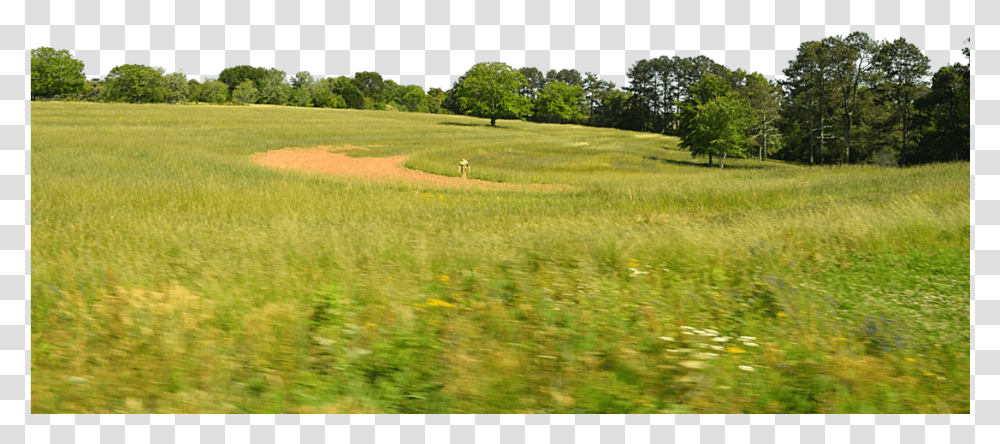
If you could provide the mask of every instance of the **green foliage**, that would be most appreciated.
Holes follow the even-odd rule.
[[[312,91],[305,88],[293,88],[289,100],[289,105],[303,107],[313,107],[313,102]]]
[[[246,104],[255,103],[260,94],[254,86],[254,82],[251,80],[246,80],[237,86],[232,93],[232,99],[234,103],[241,104]]]
[[[907,156],[916,144],[915,137],[916,122],[915,115],[915,103],[927,90],[925,79],[929,73],[929,58],[918,48],[901,37],[895,41],[882,45],[875,56],[874,64],[882,76],[882,85],[880,89],[884,97],[884,103],[889,104],[892,111],[893,123],[899,127],[899,134],[895,143],[901,164],[908,164]]]
[[[324,108],[330,108],[334,107],[334,96],[330,89],[326,87],[321,86],[316,89],[314,94],[312,98],[314,106]]]
[[[86,78],[83,72],[85,63],[76,59],[66,50],[55,50],[49,47],[40,47],[31,50],[31,97],[44,97],[49,98],[59,95],[85,92],[87,86]]]
[[[445,95],[444,91],[439,88],[430,88],[426,95],[426,99],[428,108],[428,112],[435,114],[441,113],[443,110],[443,102]]]
[[[697,107],[693,118],[690,122],[690,132],[681,142],[681,146],[690,150],[693,156],[711,154],[719,156],[719,168],[723,167],[726,156],[745,156],[747,148],[751,142],[747,134],[755,121],[752,110],[748,104],[740,99],[732,92]]]
[[[193,89],[185,75],[181,73],[172,73],[164,76],[164,80],[168,89],[170,89],[172,96],[169,101],[172,103],[183,103],[188,101]]]
[[[563,123],[568,122],[578,122],[584,118],[583,114],[578,110],[583,100],[584,88],[578,85],[571,86],[561,81],[549,81],[544,88],[538,93],[538,97],[535,102],[535,117],[542,121]]]
[[[231,94],[237,86],[248,80],[254,81],[254,87],[259,90],[263,89],[263,84],[264,80],[268,75],[268,70],[264,68],[248,66],[249,65],[241,65],[233,67],[227,68],[220,72],[218,80],[228,85],[230,89]]]
[[[546,77],[541,71],[533,67],[524,67],[517,70],[526,78],[519,93],[523,96],[533,100],[537,97],[538,92],[546,85]]]
[[[313,76],[307,71],[302,71],[297,73],[291,80],[291,84],[292,88],[297,89],[310,89],[315,83]]]
[[[363,96],[375,102],[387,102],[385,94],[386,84],[382,77],[379,73],[363,71],[355,73],[353,80],[356,86]]]
[[[283,105],[287,104],[292,91],[290,86],[286,81],[285,73],[275,68],[267,70],[265,75],[259,83],[259,92],[258,103],[277,105]]]
[[[108,102],[155,103],[167,102],[173,99],[174,93],[168,88],[167,83],[163,77],[163,70],[142,65],[127,64],[114,67],[106,77],[101,92],[101,100]]]
[[[228,85],[220,80],[210,79],[194,87],[194,91],[191,97],[192,101],[219,104],[229,101],[230,93],[230,89]]]
[[[334,95],[342,96],[348,108],[359,109],[363,109],[365,104],[365,98],[353,80],[345,76],[334,78],[328,77],[323,79],[323,86],[329,89]]]
[[[498,62],[476,64],[466,73],[464,79],[456,88],[456,97],[459,104],[471,115],[490,118],[492,126],[496,126],[497,118],[514,117],[519,117],[530,111],[530,101],[517,93],[525,80],[523,75],[504,63]]]
[[[405,107],[408,112],[420,112],[425,113],[429,112],[427,95],[424,92],[423,88],[417,85],[411,85],[400,88],[406,93],[399,99],[399,104]]]
[[[960,64],[941,67],[933,77],[931,92],[914,103],[918,112],[917,123],[926,129],[910,162],[919,163],[968,160],[970,155],[969,127],[970,119],[969,111],[970,75],[969,66]]]
[[[737,89],[739,97],[750,105],[754,113],[755,119],[754,123],[750,129],[757,152],[759,160],[764,160],[768,152],[775,152],[781,145],[781,139],[777,129],[777,120],[780,110],[781,91],[780,87],[770,82],[760,74],[756,72],[745,76],[745,84]]]

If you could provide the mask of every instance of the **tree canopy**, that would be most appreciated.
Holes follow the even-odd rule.
[[[147,103],[157,103],[170,101],[174,95],[167,85],[166,81],[163,77],[163,70],[142,65],[126,64],[114,67],[105,79],[101,94],[101,101],[118,102]]]
[[[519,117],[530,112],[530,101],[519,93],[525,81],[524,75],[503,62],[492,62],[490,63],[479,63],[473,66],[466,74],[463,81],[456,88],[456,96],[460,105],[470,114],[481,117],[488,117],[491,121],[491,126],[496,126],[496,119],[506,117]]]
[[[85,91],[87,87],[86,77],[83,72],[85,66],[83,62],[74,58],[67,50],[58,50],[48,47],[41,47],[31,50],[31,96],[36,97],[44,97],[49,98],[63,94],[68,94]]]
[[[692,156],[713,155],[719,156],[719,166],[723,169],[726,156],[745,156],[747,148],[751,142],[748,136],[748,132],[755,122],[753,112],[747,102],[740,100],[735,93],[731,92],[714,99],[705,104],[698,105],[694,117],[690,123],[690,130],[683,140],[683,145],[692,152]]]

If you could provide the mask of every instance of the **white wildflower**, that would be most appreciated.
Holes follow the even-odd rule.
[[[711,348],[714,350],[720,351],[724,351],[725,349],[725,347],[716,345],[712,345]]]
[[[694,330],[694,328],[689,326],[681,326],[680,328],[683,330]]]
[[[730,339],[727,337],[714,337],[712,340],[716,342],[726,342]]]
[[[749,372],[753,372],[754,370],[754,368],[750,366],[746,366],[742,365],[738,367],[740,368],[738,369]]]
[[[746,346],[753,347],[757,347],[758,345],[758,344],[751,342],[744,342],[743,344]]]
[[[674,338],[670,337],[663,336],[659,338],[665,341],[674,341]]]

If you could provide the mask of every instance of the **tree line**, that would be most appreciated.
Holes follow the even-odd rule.
[[[399,84],[374,72],[358,72],[352,77],[345,76],[316,79],[304,70],[290,77],[280,70],[240,65],[224,69],[217,78],[199,82],[178,73],[166,74],[163,69],[131,64],[117,66],[103,79],[85,80],[82,64],[67,52],[44,47],[32,50],[32,98],[141,103],[182,103],[189,102],[278,105],[455,114],[489,118],[494,127],[498,119],[519,119],[543,123],[571,123],[679,136],[682,147],[723,167],[727,157],[775,158],[810,164],[858,164],[909,165],[932,162],[969,160],[970,64],[955,63],[930,74],[929,59],[914,45],[903,39],[875,41],[862,32],[801,43],[781,82],[767,79],[761,74],[729,69],[706,57],[663,57],[636,62],[627,72],[629,85],[621,89],[589,72],[582,74],[574,69],[542,71],[532,67],[516,69],[499,62],[475,64],[447,90]],[[969,63],[969,48],[963,50]]]

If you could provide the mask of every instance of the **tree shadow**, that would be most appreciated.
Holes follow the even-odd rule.
[[[509,127],[503,126],[499,126],[494,127],[487,123],[483,124],[477,123],[471,123],[449,122],[438,122],[439,125],[457,126],[468,127],[488,128],[503,129],[512,129]]]
[[[682,161],[670,159],[666,159],[654,156],[643,156],[644,160],[648,160],[670,164],[692,167],[709,168],[719,169],[717,158],[713,158],[713,162],[710,166],[706,159],[702,159],[687,161]],[[744,170],[763,169],[767,167],[761,165],[746,165],[730,164],[729,162],[734,159],[729,158],[723,169],[733,169]],[[738,160],[746,160],[744,159],[735,159]]]

